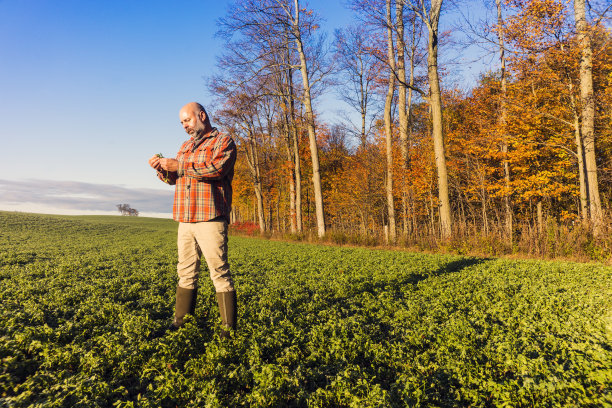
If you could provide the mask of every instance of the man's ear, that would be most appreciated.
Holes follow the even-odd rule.
[[[206,111],[200,111],[199,114],[200,120],[204,123],[206,123],[207,116],[205,112]]]

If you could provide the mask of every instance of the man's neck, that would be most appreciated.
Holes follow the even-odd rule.
[[[203,132],[192,137],[193,140],[200,140],[204,138],[210,134],[213,130],[212,126],[208,126]]]

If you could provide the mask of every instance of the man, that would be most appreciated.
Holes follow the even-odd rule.
[[[183,323],[185,315],[194,313],[196,302],[201,256],[204,255],[215,290],[223,325],[228,328],[235,329],[236,323],[237,301],[227,257],[227,233],[232,197],[232,181],[236,156],[236,147],[232,138],[212,127],[205,109],[199,103],[193,102],[184,106],[179,113],[180,122],[191,138],[183,143],[175,159],[155,157],[149,158],[149,164],[157,171],[158,179],[175,186],[173,218],[179,222],[178,235],[178,259],[177,270],[179,279],[176,294],[175,316],[169,330],[177,330]],[[229,338],[228,330],[222,330],[221,335]]]

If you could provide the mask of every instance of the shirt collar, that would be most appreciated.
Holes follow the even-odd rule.
[[[194,143],[191,150],[192,152],[196,150],[196,149],[204,140],[215,136],[219,133],[216,127],[213,127],[210,132],[207,133],[197,138],[193,138],[190,140]]]

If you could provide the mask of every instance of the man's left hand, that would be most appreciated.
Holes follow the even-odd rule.
[[[173,172],[178,170],[178,161],[174,159],[168,158],[162,158],[160,161],[161,167],[165,170]]]

